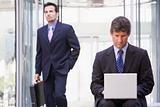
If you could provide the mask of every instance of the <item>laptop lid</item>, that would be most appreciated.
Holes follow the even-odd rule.
[[[136,99],[137,97],[137,74],[135,73],[105,73],[104,76],[104,98],[107,99]]]

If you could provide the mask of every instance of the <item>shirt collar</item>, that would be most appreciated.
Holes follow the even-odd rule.
[[[54,23],[50,24],[48,24],[48,31],[51,26],[54,31],[55,28],[57,23],[57,19]]]
[[[121,49],[121,51],[122,49],[125,54],[128,47],[128,43],[126,43],[126,45]],[[118,48],[114,45],[114,49],[116,56],[117,54],[120,49]]]

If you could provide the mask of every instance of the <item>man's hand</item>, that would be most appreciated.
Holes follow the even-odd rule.
[[[34,78],[36,82],[39,82],[40,80],[40,75],[39,74],[35,74],[35,78]]]
[[[104,94],[104,89],[102,92],[103,96]]]

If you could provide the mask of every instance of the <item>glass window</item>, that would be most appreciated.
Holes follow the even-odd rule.
[[[153,56],[156,54],[153,54],[157,52],[156,51],[154,48],[159,44],[155,44],[154,42],[156,35],[155,31],[156,33],[157,26],[154,24],[156,19],[155,20],[156,16],[156,7],[155,3],[157,2],[154,1],[150,2],[146,0],[142,0],[144,1],[141,1],[140,17],[141,23],[140,21],[141,27],[140,26],[141,32],[141,37],[140,41],[141,47],[147,50],[150,58],[151,60],[152,67],[154,76],[155,83],[158,83],[157,82],[156,76],[157,74],[156,65],[155,63],[157,59],[157,58]],[[156,95],[157,88],[156,90],[157,84],[155,84],[155,85],[151,94],[147,96],[147,100],[149,104],[154,103],[156,103],[157,99],[157,93]]]
[[[3,107],[15,107],[15,15],[14,4],[14,0],[0,0],[0,19],[1,17],[0,24],[0,50],[1,48],[0,55],[0,68],[1,66],[0,75],[0,106]]]
[[[89,103],[94,101],[91,94],[88,90],[91,90],[89,89],[91,78],[91,74],[94,57],[96,52],[102,50],[106,48],[112,44],[109,31],[110,27],[110,23],[112,19],[120,15],[124,15],[131,20],[132,28],[131,37],[129,38],[130,43],[141,47],[147,50],[151,61],[154,75],[155,78],[157,73],[155,64],[156,60],[153,53],[156,52],[156,45],[153,41],[155,40],[156,24],[156,19],[155,21],[156,15],[155,13],[156,9],[156,1],[144,0],[138,2],[137,0],[118,0],[120,1],[114,0],[89,0],[91,1],[82,0],[78,1],[74,0],[65,0],[63,3],[62,18],[62,22],[72,24],[79,38],[81,46],[81,53],[77,63],[73,70],[73,74],[72,71],[69,76],[67,92],[70,104],[77,102],[88,102],[87,104],[92,104],[94,103]],[[156,94],[157,90],[155,85],[153,90],[151,94],[147,96],[147,100],[149,104],[156,102]],[[87,62],[84,65],[84,58]],[[76,96],[74,100],[72,95]],[[74,84],[75,87],[70,87]],[[74,90],[72,92],[69,90]],[[82,99],[86,99],[85,101]],[[156,83],[156,77],[155,80]]]

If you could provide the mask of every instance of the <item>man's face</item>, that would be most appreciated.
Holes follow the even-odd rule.
[[[44,10],[44,12],[46,19],[48,22],[48,23],[52,23],[56,21],[58,14],[55,10],[55,7],[53,6],[46,6]]]
[[[128,36],[127,32],[123,32],[121,31],[117,32],[113,31],[112,35],[111,33],[112,37],[112,40],[115,46],[120,49],[124,47],[128,41],[129,34]]]

